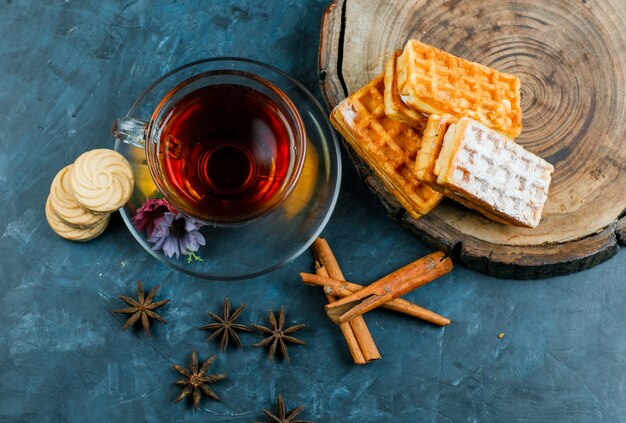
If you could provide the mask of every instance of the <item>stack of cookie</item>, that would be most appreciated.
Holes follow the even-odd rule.
[[[409,40],[403,51],[396,51],[386,64],[385,71],[339,104],[331,113],[330,120],[346,140],[373,170],[386,187],[414,219],[428,214],[446,196],[500,223],[532,228],[538,226],[547,197],[553,166],[512,141],[522,132],[522,116],[519,78],[461,58],[415,40]]]
[[[122,155],[115,151],[106,149],[95,149],[79,156],[74,163],[65,167],[58,172],[51,185],[50,193],[46,202],[45,211],[47,220],[51,228],[60,236],[69,240],[82,242],[90,240],[100,235],[105,229],[109,221],[110,214],[122,206],[130,199],[134,183],[133,173],[129,163]]]

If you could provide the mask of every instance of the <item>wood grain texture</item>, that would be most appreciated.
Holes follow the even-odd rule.
[[[389,215],[409,231],[454,255],[467,266],[499,277],[538,278],[573,272],[592,266],[614,255],[625,223],[617,221],[626,207],[626,36],[623,30],[626,19],[626,2],[619,0],[563,2],[559,0],[504,1],[496,0],[468,1],[338,0],[327,9],[322,22],[319,64],[323,93],[331,107],[382,72],[385,60],[398,48],[402,48],[408,39],[415,38],[460,56],[520,76],[524,131],[516,142],[552,163],[555,171],[542,221],[538,228],[528,229],[497,224],[448,200],[420,220],[410,219],[363,162],[348,148],[349,155],[369,189],[380,199]]]

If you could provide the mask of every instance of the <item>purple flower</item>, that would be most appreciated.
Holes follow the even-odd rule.
[[[168,212],[173,213],[178,213],[163,197],[158,199],[147,199],[140,208],[136,211],[135,215],[132,219],[133,224],[139,232],[145,230],[148,237],[151,238],[156,228],[155,223],[156,219],[163,217],[164,213]]]
[[[197,230],[204,225],[189,218],[185,218],[181,213],[177,213],[165,212],[162,217],[158,218],[154,221],[155,229],[148,241],[155,244],[152,248],[153,252],[162,249],[167,258],[174,255],[178,258],[180,254],[186,255],[198,250],[201,245],[205,245],[205,241],[204,236]]]

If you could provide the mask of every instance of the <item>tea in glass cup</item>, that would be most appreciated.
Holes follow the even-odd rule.
[[[233,70],[207,72],[188,79],[170,91],[161,101],[147,124],[133,119],[116,121],[117,137],[133,140],[129,134],[142,132],[132,125],[143,124],[146,154],[150,172],[159,190],[172,205],[190,217],[214,225],[230,225],[248,222],[274,210],[283,203],[295,186],[302,168],[306,151],[306,136],[303,122],[291,100],[271,83],[255,75]]]

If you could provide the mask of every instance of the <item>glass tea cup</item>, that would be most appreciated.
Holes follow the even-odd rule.
[[[188,78],[169,91],[159,102],[148,121],[129,117],[117,119],[113,126],[113,134],[122,141],[144,149],[149,170],[157,189],[172,206],[186,215],[203,223],[216,226],[236,226],[252,221],[277,209],[289,196],[298,181],[306,154],[306,136],[304,123],[292,101],[275,85],[258,75],[234,69],[224,69],[205,72]]]

